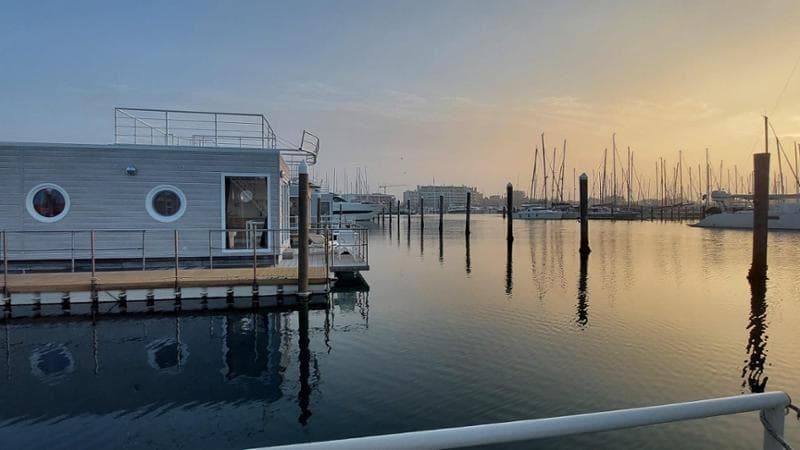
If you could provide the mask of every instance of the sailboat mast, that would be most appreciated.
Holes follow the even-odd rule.
[[[533,164],[532,174],[529,191],[529,197],[531,200],[535,200],[536,187],[535,184],[536,169],[538,156],[538,147],[536,147],[534,155]]]
[[[601,203],[605,203],[607,192],[607,149],[608,148],[604,149],[603,168],[603,172],[601,188]]]
[[[542,163],[544,179],[543,189],[544,201],[545,206],[548,200],[547,197],[547,177],[546,154],[546,150],[544,137],[544,133],[541,134],[542,152]]]
[[[616,203],[616,198],[617,194],[616,187],[617,189],[616,176],[616,148],[615,137],[616,133],[612,133],[612,165],[613,163],[612,172],[612,179],[613,177],[612,184],[613,182],[612,189],[612,213],[613,215],[613,210]]]
[[[564,194],[563,196],[564,188],[565,157],[566,151],[566,138],[563,143],[562,155],[562,159],[560,171],[560,184],[559,182],[560,190],[560,201],[563,202],[564,200]]]

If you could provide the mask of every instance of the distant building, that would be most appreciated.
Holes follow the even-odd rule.
[[[403,201],[410,201],[413,208],[417,208],[421,198],[424,202],[425,210],[438,210],[439,196],[443,197],[444,208],[446,211],[449,207],[466,206],[466,201],[467,193],[471,192],[471,201],[476,205],[481,203],[483,198],[481,193],[474,187],[466,186],[419,185],[416,190],[403,192]]]

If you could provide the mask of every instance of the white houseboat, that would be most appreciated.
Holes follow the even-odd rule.
[[[113,145],[0,142],[0,177],[3,188],[0,194],[0,229],[3,233],[3,260],[14,269],[32,270],[45,264],[49,269],[88,264],[90,257],[97,264],[115,264],[123,267],[148,266],[180,256],[183,263],[220,264],[258,257],[277,262],[283,250],[290,245],[290,184],[299,162],[316,163],[320,140],[304,131],[299,148],[278,148],[277,138],[265,115],[128,108],[115,108]]]

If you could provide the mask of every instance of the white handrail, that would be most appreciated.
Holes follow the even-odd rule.
[[[263,447],[275,450],[339,450],[384,449],[405,450],[457,448],[514,442],[595,432],[609,431],[641,426],[690,420],[755,411],[764,411],[766,420],[777,435],[782,437],[785,409],[792,401],[786,393],[778,391],[645,407],[540,419],[421,431],[271,447]],[[779,450],[784,447],[765,430],[763,449],[768,450]]]

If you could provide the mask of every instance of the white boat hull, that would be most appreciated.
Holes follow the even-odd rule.
[[[513,219],[532,220],[558,220],[562,219],[563,214],[561,211],[549,210],[524,210],[513,213]]]
[[[752,229],[753,223],[753,210],[742,210],[733,212],[724,212],[710,215],[690,226],[703,228]],[[768,229],[773,230],[800,230],[800,205],[794,204],[771,208],[768,214]]]

